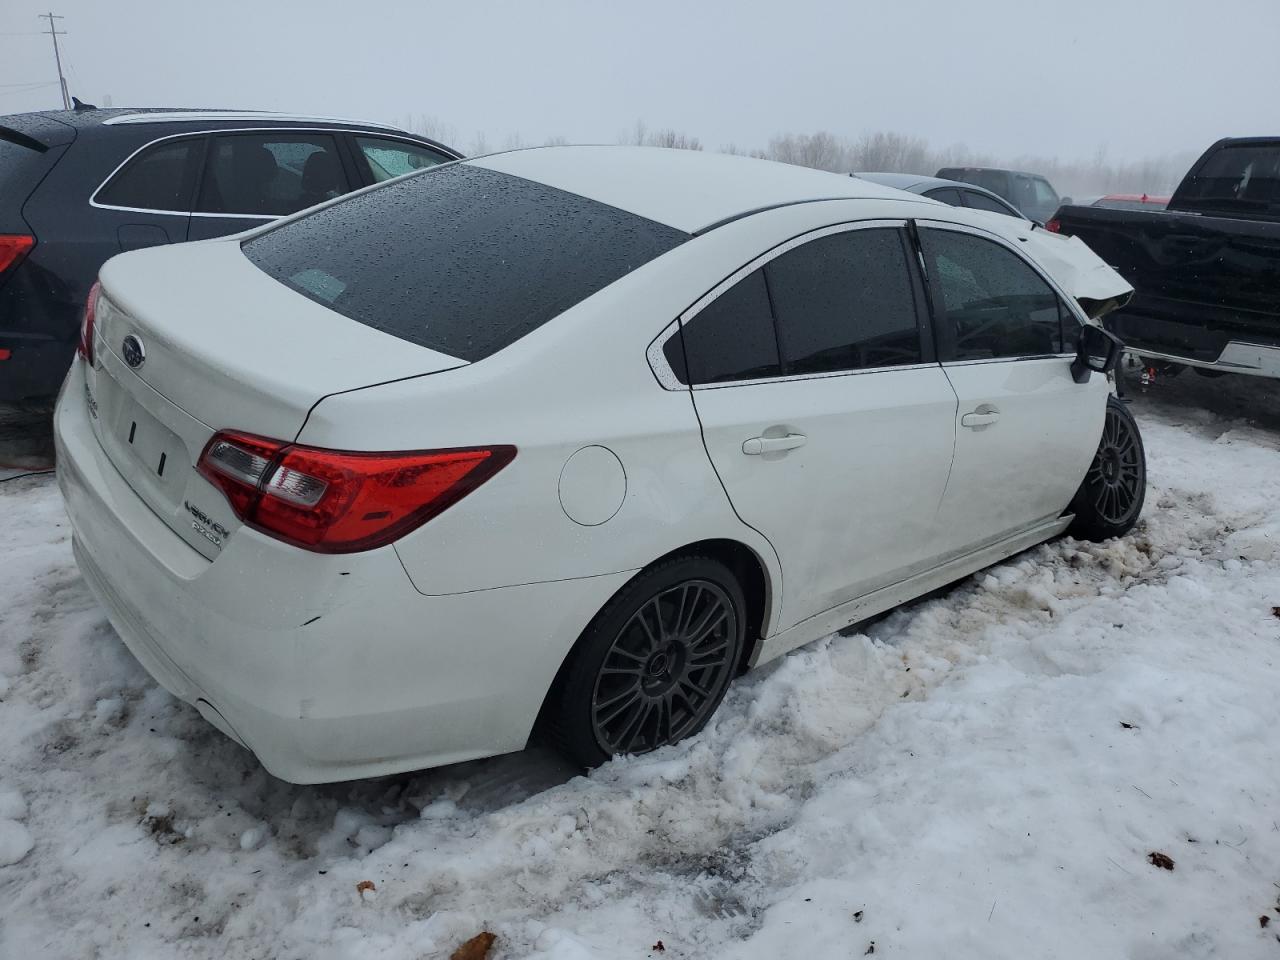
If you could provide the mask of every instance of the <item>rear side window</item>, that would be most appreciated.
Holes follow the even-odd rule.
[[[1047,282],[1019,257],[997,244],[976,236],[945,230],[921,229],[921,242],[935,290],[941,335],[954,361],[1050,355],[1063,352],[1063,323],[1077,323]]]
[[[681,332],[667,341],[664,351],[668,364],[682,383],[702,384],[755,379],[779,375],[780,370],[776,336],[763,270],[759,268],[718,297],[683,326]]]
[[[916,306],[901,232],[889,227],[849,231],[813,240],[784,254],[767,264],[765,271],[777,326],[784,371],[788,374],[806,374],[915,363],[922,361]]]
[[[550,186],[466,164],[453,164],[371,190],[245,241],[242,250],[260,269],[304,295],[356,321],[408,341],[457,358],[474,361],[495,353],[623,276],[689,239],[687,233]]]
[[[100,190],[94,198],[99,204],[148,210],[186,213],[190,212],[190,197],[194,184],[195,170],[202,141],[197,138],[155,144],[139,153]]]
[[[268,135],[246,134],[216,136],[212,142],[196,208],[198,212],[260,216],[283,216],[347,193],[351,189],[338,154],[335,137],[325,134],[293,134],[276,132]]]

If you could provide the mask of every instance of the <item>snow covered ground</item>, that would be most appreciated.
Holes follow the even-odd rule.
[[[712,725],[693,742],[576,777],[545,750],[386,780],[322,787],[286,786],[151,681],[118,641],[76,573],[53,480],[39,476],[0,483],[0,958],[437,958],[485,928],[499,935],[493,958],[831,958],[874,956],[925,958],[1280,958],[1280,569],[1280,435],[1265,417],[1252,424],[1153,396],[1136,404],[1149,448],[1151,483],[1144,523],[1130,538],[1099,546],[1059,540],[850,634],[818,642],[738,682]],[[1150,863],[1153,852],[1172,858],[1172,871]]]

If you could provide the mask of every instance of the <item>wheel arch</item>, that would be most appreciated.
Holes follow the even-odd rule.
[[[679,557],[700,555],[719,560],[732,571],[743,591],[747,606],[742,657],[736,671],[740,675],[753,664],[761,640],[776,621],[776,607],[779,591],[767,563],[757,552],[741,541],[728,538],[710,538],[686,544],[656,557],[639,569],[601,607],[602,611],[622,591],[638,577],[656,565]],[[548,706],[560,689],[566,670],[596,615],[595,613],[565,652],[543,700],[535,727],[540,726]]]

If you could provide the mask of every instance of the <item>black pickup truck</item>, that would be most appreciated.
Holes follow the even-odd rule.
[[[1216,371],[1280,377],[1280,139],[1276,138],[1223,139],[1209,148],[1184,177],[1165,210],[1152,212],[1063,205],[1047,225],[1048,229],[1079,237],[1133,286],[1136,294],[1127,306],[1108,316],[1106,326],[1125,341],[1131,353],[1152,361],[1190,365],[1210,374]]]

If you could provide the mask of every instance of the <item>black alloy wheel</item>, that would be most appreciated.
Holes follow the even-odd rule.
[[[1145,498],[1146,478],[1145,452],[1137,425],[1126,405],[1114,397],[1109,397],[1102,434],[1095,456],[1070,508],[1077,515],[1069,532],[1084,539],[1101,540],[1127,533],[1136,522]]]
[[[589,768],[618,754],[642,754],[698,733],[714,713],[741,665],[745,628],[745,600],[741,587],[730,569],[713,557],[691,555],[663,561],[642,572],[618,592],[587,627],[558,677],[544,710],[545,731],[563,751]]]
[[[652,597],[636,611],[617,634],[597,676],[591,704],[593,732],[602,749],[609,754],[642,753],[679,740],[706,721],[731,677],[737,650],[738,616],[725,590],[708,580],[687,580]]]

